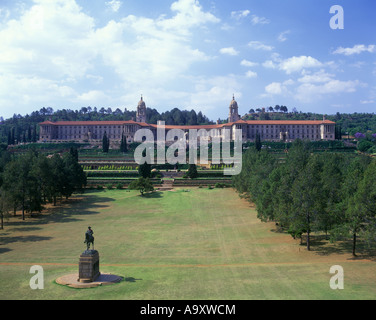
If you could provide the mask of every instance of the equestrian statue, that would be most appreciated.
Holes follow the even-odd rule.
[[[90,244],[92,244],[93,248],[94,251],[94,242],[93,231],[89,225],[88,229],[85,234],[85,239],[84,244],[85,242],[87,246],[87,250],[91,249],[90,248]]]

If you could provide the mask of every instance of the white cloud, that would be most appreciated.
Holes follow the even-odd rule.
[[[333,79],[334,75],[332,74],[326,73],[323,69],[313,74],[304,74],[304,76],[298,79],[299,82],[306,83],[323,83],[331,81]]]
[[[4,72],[12,74],[38,74],[42,77],[49,77],[58,78],[67,76],[72,77],[78,77],[84,75],[87,70],[92,67],[91,59],[97,54],[90,37],[94,26],[94,19],[82,13],[80,7],[72,0],[54,2],[43,0],[39,0],[17,20],[11,20],[0,32],[0,53],[0,67]]]
[[[252,17],[251,21],[253,25],[261,24],[261,25],[265,24],[269,24],[270,22],[271,21],[263,17],[259,17],[255,15],[252,15]]]
[[[374,104],[376,101],[374,100],[361,100],[360,103],[363,104]]]
[[[258,50],[272,51],[274,48],[271,46],[266,45],[261,42],[257,41],[252,41],[248,43],[248,46],[253,49]]]
[[[206,78],[202,77],[194,79],[195,84],[195,92],[193,92],[187,100],[187,107],[197,107],[203,112],[206,110],[210,110],[214,109],[219,106],[223,105],[224,108],[227,108],[234,94],[238,99],[242,97],[242,93],[240,92],[242,85],[238,80],[237,76],[230,74],[231,75],[223,76],[212,77]]]
[[[10,11],[8,9],[4,8],[0,8],[0,21],[4,21],[8,19],[10,16]]]
[[[236,56],[240,53],[232,47],[227,47],[229,48],[222,48],[220,49],[220,53],[223,54],[234,56]]]
[[[298,101],[305,102],[311,102],[316,100],[324,95],[332,94],[349,93],[355,92],[360,83],[358,80],[352,81],[342,81],[333,79],[323,84],[318,85],[310,83],[304,83],[298,87],[295,97]]]
[[[284,88],[281,83],[277,82],[273,82],[265,87],[265,91],[267,94],[276,95],[282,94],[282,92],[284,89]]]
[[[191,42],[191,34],[195,28],[205,27],[207,23],[218,23],[220,20],[210,13],[204,11],[197,0],[176,0],[171,6],[172,17],[163,16],[153,19],[129,15],[117,21],[112,20],[101,26],[97,26],[95,19],[82,10],[75,0],[34,0],[33,6],[24,9],[17,19],[10,20],[0,25],[0,66],[1,74],[0,103],[8,108],[20,108],[28,104],[36,106],[58,103],[82,103],[98,98],[107,103],[115,90],[145,93],[149,90],[157,93],[161,86],[169,81],[174,81],[185,74],[192,64],[210,59],[206,54],[193,46]],[[79,87],[72,89],[69,85],[97,85],[101,83],[111,88],[111,94],[102,89]],[[108,1],[107,5],[118,11],[120,2]]]
[[[321,67],[322,63],[316,59],[311,57],[312,56],[301,56],[297,57],[295,56],[293,57],[292,57],[282,61],[279,66],[280,69],[286,72],[286,74],[290,74],[294,72],[298,72],[306,68],[312,68]]]
[[[290,32],[290,30],[286,30],[288,31],[285,31],[279,34],[278,39],[279,42],[285,42],[287,39],[286,34],[287,36]]]
[[[243,59],[245,60],[242,60],[240,64],[243,66],[247,67],[251,67],[256,66],[259,64],[254,62],[253,62]]]
[[[265,61],[262,65],[263,67],[271,69],[276,69],[277,67],[277,66],[272,60],[269,60]]]
[[[88,103],[88,104],[97,103],[97,104],[102,102],[109,101],[109,97],[102,91],[98,90],[92,90],[78,96],[78,101]]]
[[[189,29],[191,28],[200,26],[207,23],[217,23],[221,21],[219,19],[209,12],[204,12],[201,6],[197,0],[179,0],[172,3],[171,7],[171,11],[177,13],[172,18],[168,19],[163,16],[158,20],[157,25],[166,31],[178,32],[184,35],[189,34]]]
[[[231,13],[231,17],[237,20],[239,20],[246,17],[250,14],[250,11],[248,10],[242,10],[238,11],[232,11]]]
[[[350,48],[346,48],[340,47],[336,49],[333,53],[334,54],[342,54],[348,56],[355,54],[359,54],[363,52],[367,52],[371,53],[376,52],[376,46],[374,45],[367,45],[369,46],[361,45],[355,45],[354,47]]]
[[[283,84],[286,85],[286,86],[295,84],[295,81],[291,79],[289,79],[285,81],[284,80]]]
[[[118,12],[118,11],[120,8],[122,4],[122,2],[117,0],[110,0],[112,1],[108,1],[104,3],[114,12]]]
[[[257,73],[250,70],[246,72],[246,77],[249,78],[255,78],[257,77]]]
[[[0,101],[1,109],[6,108],[13,113],[24,114],[31,112],[28,109],[30,103],[35,104],[35,107],[44,106],[49,106],[53,107],[59,104],[63,100],[65,101],[73,99],[76,95],[75,90],[69,86],[65,85],[60,82],[35,76],[11,75],[0,75]]]
[[[235,28],[227,23],[225,23],[221,26],[221,30],[228,31],[233,29]]]

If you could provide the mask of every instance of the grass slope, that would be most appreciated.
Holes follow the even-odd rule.
[[[349,251],[339,246],[313,246],[313,252],[308,252],[288,235],[276,232],[274,224],[261,222],[257,219],[255,210],[231,189],[204,189],[192,188],[188,193],[182,190],[158,192],[142,197],[136,192],[120,190],[91,191],[55,208],[49,208],[42,216],[21,221],[19,217],[11,218],[0,232],[0,299],[241,299],[376,299],[376,262],[365,258],[353,260]],[[126,280],[118,284],[90,289],[73,289],[56,284],[55,279],[66,274],[78,272],[78,257],[84,249],[84,233],[89,225],[94,229],[95,247],[100,253],[100,271],[123,276]],[[332,265],[342,265],[345,273],[345,290],[332,290],[329,286],[331,275],[328,271]],[[44,267],[45,290],[31,290],[29,284],[32,275],[28,271],[33,264],[40,264]]]

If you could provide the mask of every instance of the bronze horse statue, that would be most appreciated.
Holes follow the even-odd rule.
[[[91,249],[90,248],[90,244],[92,244],[93,245],[93,249],[94,251],[94,243],[93,230],[92,232],[91,227],[88,227],[88,229],[85,234],[85,239],[84,244],[85,242],[87,246],[87,250]]]

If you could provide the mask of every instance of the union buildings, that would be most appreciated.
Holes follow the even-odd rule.
[[[284,141],[288,142],[297,139],[307,139],[312,141],[327,140],[335,140],[335,123],[326,119],[313,121],[273,120],[242,120],[238,112],[238,105],[234,96],[229,107],[229,114],[228,123],[211,125],[179,126],[165,126],[166,133],[172,129],[180,129],[188,133],[190,129],[205,129],[212,136],[216,136],[223,137],[227,129],[232,140],[234,136],[235,129],[242,129],[242,141],[254,141],[258,133],[262,141]],[[110,141],[120,141],[124,134],[128,143],[133,142],[136,131],[140,129],[149,129],[156,135],[158,125],[154,124],[148,124],[146,121],[146,105],[142,98],[137,105],[136,121],[60,121],[56,122],[46,121],[40,124],[40,131],[39,142],[65,142],[69,141],[98,143],[101,142],[105,132]]]

